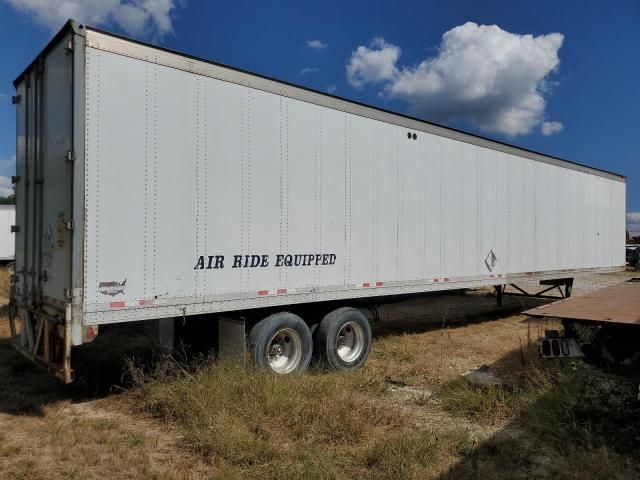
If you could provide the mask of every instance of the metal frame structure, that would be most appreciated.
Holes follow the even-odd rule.
[[[495,285],[495,288],[498,306],[503,306],[503,295],[514,296],[519,296],[532,298],[551,299],[561,299],[568,298],[571,296],[574,280],[573,276],[568,278],[552,279],[541,280],[539,284],[547,287],[533,293],[527,291],[514,283]],[[554,290],[558,290],[558,295],[549,295],[546,293]],[[508,285],[517,291],[515,292],[506,291]]]

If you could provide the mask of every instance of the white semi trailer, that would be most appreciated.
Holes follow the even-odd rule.
[[[15,225],[15,205],[0,205],[0,261],[6,262],[9,261],[13,261],[15,257],[15,246],[14,235],[11,228]]]
[[[122,322],[207,315],[220,324],[221,352],[233,341],[246,344],[257,362],[280,373],[305,369],[313,352],[334,368],[355,368],[366,360],[372,339],[368,323],[353,303],[396,295],[516,283],[524,279],[569,279],[580,272],[612,272],[625,266],[625,180],[622,176],[520,148],[129,39],[70,21],[16,80],[17,132],[17,169],[16,272],[12,300],[14,334],[20,351],[55,370],[67,382],[72,380],[71,348],[94,339],[100,326]],[[311,311],[324,317],[316,329],[303,312]]]

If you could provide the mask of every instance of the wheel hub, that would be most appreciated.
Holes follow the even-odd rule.
[[[348,322],[339,330],[336,340],[337,355],[345,362],[350,363],[356,361],[360,356],[364,348],[364,332],[361,326],[355,322]]]
[[[298,332],[289,328],[285,328],[276,332],[271,339],[268,350],[268,362],[270,367],[274,372],[282,374],[289,373],[297,368],[302,358],[302,340]]]

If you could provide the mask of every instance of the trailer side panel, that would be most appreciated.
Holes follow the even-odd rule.
[[[620,178],[527,157],[334,108],[279,93],[216,78],[205,73],[206,68],[192,61],[190,72],[160,58],[169,54],[139,45],[131,46],[137,57],[106,49],[104,36],[98,33],[86,49],[86,244],[85,323],[101,323],[305,302],[489,285],[525,277],[565,277],[580,271],[606,271],[624,266],[624,183]]]

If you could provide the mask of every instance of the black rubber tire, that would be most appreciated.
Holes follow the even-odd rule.
[[[271,340],[278,331],[284,328],[289,328],[296,331],[300,335],[302,342],[302,355],[298,364],[291,373],[305,371],[309,366],[312,357],[313,349],[313,343],[311,333],[306,323],[298,316],[289,312],[280,312],[271,315],[265,318],[254,325],[249,334],[248,341],[248,349],[252,359],[258,367],[274,371],[270,366],[268,360],[268,351]]]
[[[322,362],[328,367],[334,370],[350,370],[359,368],[364,364],[368,357],[371,349],[372,337],[371,328],[369,322],[365,316],[357,309],[349,307],[343,307],[332,311],[325,316],[315,332],[314,341],[314,350],[316,358]],[[338,355],[337,348],[337,343],[338,335],[343,326],[349,322],[354,322],[361,326],[363,333],[363,341],[364,343],[362,351],[356,359],[350,362],[346,362]]]

